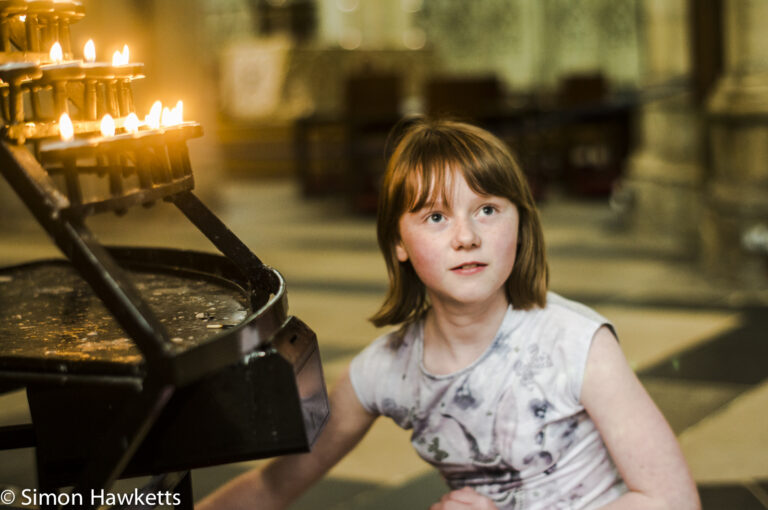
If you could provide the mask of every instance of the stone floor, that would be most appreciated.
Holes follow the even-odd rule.
[[[768,316],[764,296],[744,294],[701,276],[695,263],[672,248],[624,235],[605,204],[554,196],[541,206],[551,268],[551,289],[566,296],[587,303],[614,321],[627,357],[677,433],[700,490],[705,509],[768,509],[768,413]],[[303,200],[291,181],[234,181],[220,183],[213,209],[265,262],[282,271],[288,283],[290,311],[313,327],[319,338],[327,382],[332,383],[354,354],[380,333],[365,320],[377,308],[386,284],[384,266],[376,246],[373,219],[350,216],[338,199]],[[408,433],[380,419],[360,445],[291,509],[365,510],[426,508],[446,490],[437,474],[410,451]],[[161,205],[149,210],[131,211],[125,218],[97,217],[88,223],[103,242],[211,249],[207,242],[171,206]],[[0,266],[58,254],[31,218],[0,226]],[[34,463],[32,450],[0,451],[0,487],[34,487]],[[195,498],[202,497],[221,482],[260,463],[255,461],[196,470],[192,473]],[[29,419],[23,393],[17,392],[0,397],[0,424],[15,423]]]

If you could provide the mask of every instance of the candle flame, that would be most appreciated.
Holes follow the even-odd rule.
[[[138,116],[134,113],[130,113],[126,118],[124,124],[124,128],[127,133],[136,134],[139,130],[139,126],[140,122]]]
[[[183,123],[183,102],[179,100],[174,108],[170,109],[166,107],[162,110],[161,125],[164,127],[168,127],[176,125]]]
[[[127,43],[123,48],[122,52],[120,51],[115,51],[113,55],[112,61],[112,65],[115,66],[126,65],[130,62],[129,49]]]
[[[101,134],[106,137],[110,137],[115,135],[115,122],[111,115],[107,114],[102,118],[100,129],[101,129]]]
[[[173,110],[175,113],[175,117],[177,121],[178,125],[179,124],[183,123],[183,101],[179,100]]]
[[[95,62],[96,56],[95,44],[92,39],[89,39],[84,47],[84,57],[85,61],[90,63]]]
[[[26,15],[20,15],[19,18],[19,19],[23,24],[26,20]]]
[[[145,123],[152,129],[159,129],[161,122],[161,114],[163,109],[162,104],[158,99],[152,106],[149,113],[145,118]]]
[[[62,141],[71,141],[74,137],[74,128],[71,120],[68,114],[65,112],[60,116],[59,123],[59,128],[60,136]]]
[[[54,63],[61,63],[63,60],[63,51],[60,43],[57,40],[52,46],[49,55],[50,60]]]
[[[161,122],[162,127],[167,127],[173,125],[173,121],[171,112],[169,108],[168,107],[164,107],[162,111]]]

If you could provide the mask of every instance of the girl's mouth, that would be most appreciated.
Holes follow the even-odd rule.
[[[476,262],[469,262],[471,263],[466,263],[455,267],[450,270],[455,271],[469,271],[475,269],[481,268],[486,266],[487,264]]]

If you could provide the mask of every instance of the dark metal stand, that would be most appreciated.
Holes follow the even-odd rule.
[[[262,263],[193,193],[194,183],[186,142],[203,134],[200,125],[189,121],[169,126],[129,128],[129,116],[134,113],[131,81],[143,77],[143,64],[83,63],[72,56],[69,24],[84,17],[83,5],[76,0],[0,1],[0,116],[0,172],[67,259],[36,261],[0,270],[0,392],[26,387],[32,423],[0,427],[0,449],[35,447],[39,490],[50,494],[69,486],[76,507],[90,507],[90,490],[108,490],[119,477],[154,475],[145,491],[176,490],[180,498],[176,508],[193,508],[190,468],[308,450],[327,420],[329,409],[315,335],[304,323],[288,315],[285,284],[280,274]],[[162,200],[174,204],[222,253],[217,255],[171,249],[106,248],[85,225],[88,215],[110,211],[122,216],[131,207],[152,205]],[[178,305],[201,288],[218,304],[205,310],[235,311],[227,322],[205,326],[206,315]],[[45,53],[55,41],[63,46],[65,62],[51,63]],[[100,135],[99,116],[112,115],[117,134]],[[64,112],[71,117],[74,138],[65,137]],[[54,290],[43,296],[40,281],[53,282]],[[168,281],[171,288],[146,293],[146,285],[162,286]],[[175,293],[178,284],[185,294],[163,301],[162,295]],[[95,193],[87,187],[101,184]]]
[[[107,489],[121,476],[176,470],[308,449],[327,418],[328,406],[314,335],[299,321],[286,315],[285,286],[279,274],[263,264],[189,189],[166,195],[209,239],[226,257],[171,250],[105,249],[85,225],[82,206],[74,210],[70,201],[56,189],[48,173],[25,147],[4,142],[0,143],[0,168],[6,179],[122,328],[137,345],[144,361],[137,363],[122,363],[108,369],[93,369],[87,361],[46,363],[46,359],[21,361],[0,351],[0,381],[27,385],[34,425],[0,428],[0,447],[13,448],[26,446],[37,445],[39,487],[50,490],[74,483],[73,496],[80,494],[87,502],[91,489]],[[182,349],[173,344],[166,329],[131,280],[128,267],[145,267],[216,274],[238,286],[252,311],[243,322],[207,341]],[[207,412],[216,406],[218,397],[228,400],[234,384],[244,397],[233,418],[243,426],[234,433],[229,418],[223,425]],[[192,508],[188,474],[179,488],[183,490],[181,507]],[[66,440],[77,446],[80,456],[61,446]],[[239,436],[240,444],[218,444],[234,435]],[[199,434],[182,431],[194,422]],[[98,436],[82,423],[100,426]]]

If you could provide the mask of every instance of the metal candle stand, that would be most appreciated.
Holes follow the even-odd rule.
[[[0,41],[2,45],[3,118],[0,165],[3,176],[68,259],[46,260],[0,269],[0,379],[5,390],[26,386],[33,424],[0,427],[0,449],[36,447],[39,492],[52,492],[71,485],[71,506],[88,507],[90,490],[109,489],[117,477],[156,475],[147,490],[175,490],[181,495],[179,507],[192,508],[190,468],[308,450],[327,419],[329,411],[315,334],[297,318],[288,316],[285,283],[279,273],[263,264],[193,193],[194,181],[186,145],[188,139],[202,135],[201,125],[191,122],[163,128],[99,136],[98,115],[113,114],[119,132],[133,108],[131,80],[141,77],[141,65],[116,66],[75,62],[52,65],[19,61],[58,40],[69,54],[69,24],[85,14],[79,2],[0,0]],[[171,249],[105,248],[84,224],[88,215],[110,211],[120,214],[137,205],[150,205],[162,200],[174,204],[223,254],[217,255]],[[59,142],[58,114],[71,111],[76,138]],[[83,178],[106,175],[107,184],[89,195],[82,190]],[[39,99],[42,94],[52,94],[53,112],[43,112]],[[84,93],[73,97],[69,84],[82,84]]]

